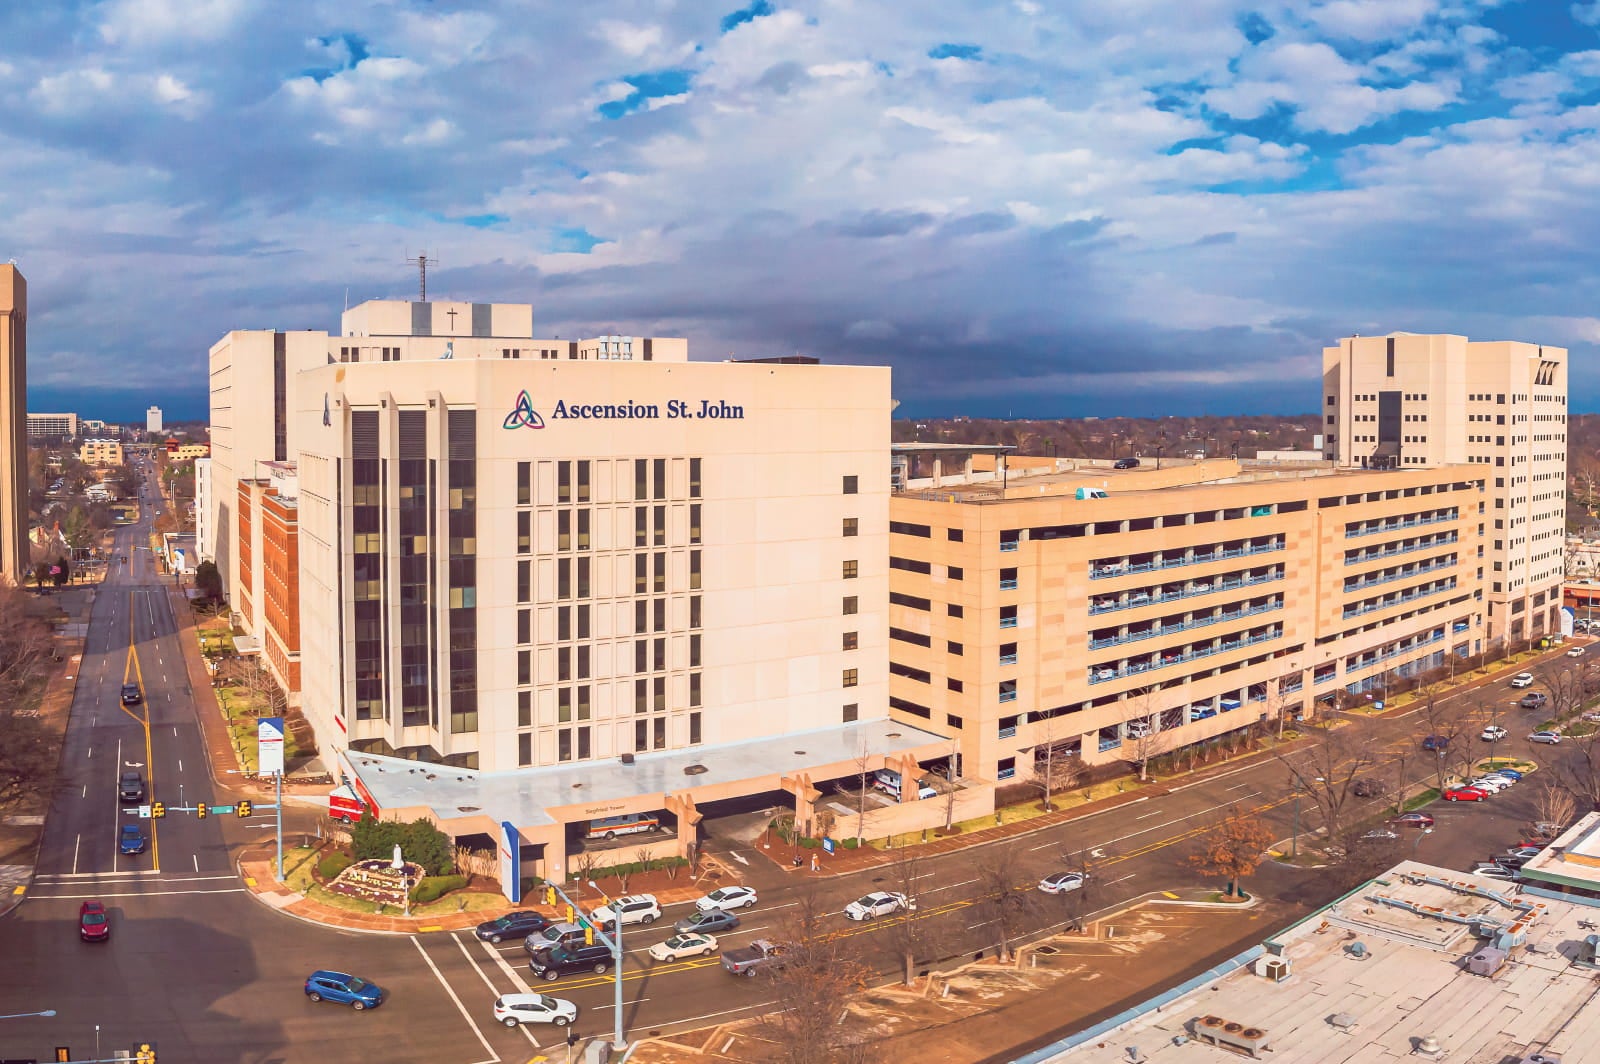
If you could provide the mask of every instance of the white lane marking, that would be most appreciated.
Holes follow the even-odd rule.
[[[1138,873],[1129,873],[1129,874],[1114,880],[1107,881],[1102,884],[1104,886],[1108,886],[1123,882],[1134,877]]]
[[[979,878],[974,878],[968,880],[932,888],[922,891],[921,894],[929,894],[940,891],[967,885],[974,883],[979,882]]]
[[[165,891],[160,890],[123,893],[98,893],[81,895],[33,893],[34,898],[50,898],[64,900],[74,900],[100,898],[143,897],[157,897],[174,895],[248,893],[248,888],[238,887],[215,890],[187,890]]]
[[[778,1002],[764,1002],[732,1009],[672,1021],[672,1025],[690,1023],[746,1011],[753,1009],[766,1009]]]
[[[448,995],[483,1047],[488,1055],[488,1061],[476,1064],[499,1064],[500,1059],[490,1045],[482,1032],[442,973],[423,947],[419,940],[413,935],[411,941]]]
[[[197,873],[199,872],[198,863],[198,857],[197,853],[193,854],[192,855],[194,867],[194,871]]]
[[[73,871],[74,875],[77,871],[79,853],[79,847],[81,844],[81,832],[76,837],[74,849]]]
[[[183,772],[183,765],[182,760],[180,757],[177,762],[180,773]]]
[[[88,785],[84,784],[81,791],[80,798],[86,798],[87,790],[87,786]]]
[[[94,872],[41,874],[35,878],[41,882],[60,880],[121,876],[159,875],[155,869],[146,869],[111,873]],[[227,880],[237,882],[237,875],[200,875],[196,876],[178,875],[167,875],[160,882],[167,883],[213,881]]]
[[[1136,817],[1136,821],[1146,819],[1150,817],[1161,815],[1162,811],[1159,810],[1149,813]]]
[[[452,934],[451,938],[477,974],[491,992],[498,998],[500,993],[475,959],[471,956],[463,942],[457,934]],[[524,994],[532,991],[501,958],[498,953],[491,948],[489,952]],[[535,1048],[539,1048],[539,1043],[526,1028],[525,1024],[516,1024],[517,1029],[521,1030]]]
[[[86,755],[86,759],[92,759],[92,747],[93,746],[89,747]]]
[[[116,823],[121,812],[119,785],[120,785],[120,776],[114,783],[113,792],[114,810],[113,822]],[[121,752],[122,748],[122,742],[119,738],[117,746],[117,756],[113,771],[116,771],[116,767],[122,764]],[[113,857],[113,871],[117,870],[120,859],[120,844]]]

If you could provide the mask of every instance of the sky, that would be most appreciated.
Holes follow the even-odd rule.
[[[154,401],[175,417],[205,417],[207,348],[231,328],[337,329],[341,308],[368,298],[416,298],[415,256],[428,253],[430,298],[533,303],[539,336],[685,335],[696,359],[811,354],[828,362],[892,364],[900,415],[1062,416],[1304,412],[1318,408],[1321,349],[1352,333],[1447,332],[1568,347],[1574,411],[1600,407],[1600,305],[1600,0],[1304,0],[1017,0],[928,4],[824,0],[449,3],[421,0],[55,0],[47,4],[0,3],[0,262],[14,258],[30,283],[29,408],[132,420]]]

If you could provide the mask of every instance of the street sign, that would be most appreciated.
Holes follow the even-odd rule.
[[[280,717],[264,717],[258,719],[258,772],[264,775],[281,774],[284,770],[284,719]]]
[[[822,846],[825,852],[830,855],[834,854],[836,845],[835,840],[830,837],[824,837],[822,841]]]
[[[152,814],[151,806],[148,804],[141,804],[138,808],[138,816],[142,819],[147,819],[151,818]]]

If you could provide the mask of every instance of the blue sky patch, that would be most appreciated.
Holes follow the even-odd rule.
[[[755,0],[748,6],[730,13],[720,20],[720,29],[722,33],[726,34],[738,26],[772,14],[774,10],[768,0]]]
[[[612,121],[640,109],[651,99],[681,95],[688,91],[694,72],[683,69],[670,69],[662,71],[627,76],[620,79],[634,89],[630,96],[602,104],[596,109],[602,117]]]
[[[596,246],[607,241],[590,233],[582,227],[558,228],[552,232],[548,250],[554,253],[570,253],[587,254]]]
[[[509,220],[508,216],[495,213],[487,213],[462,217],[459,221],[468,226],[481,229],[504,223]]]
[[[949,43],[941,43],[930,49],[927,54],[929,58],[939,60],[952,58],[973,61],[980,59],[982,52],[981,46],[971,44]]]

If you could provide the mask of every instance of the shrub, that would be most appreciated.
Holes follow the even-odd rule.
[[[433,901],[451,891],[462,889],[467,885],[468,877],[461,875],[426,876],[412,891],[411,898],[413,904],[424,904]]]
[[[354,863],[354,859],[344,853],[334,853],[322,859],[317,866],[317,874],[323,881],[331,881],[340,873]]]
[[[427,875],[440,875],[452,872],[451,840],[430,821],[422,819],[409,823],[375,819],[369,809],[351,829],[351,847],[356,859],[391,859],[395,844],[401,845],[403,857],[422,866]]]

